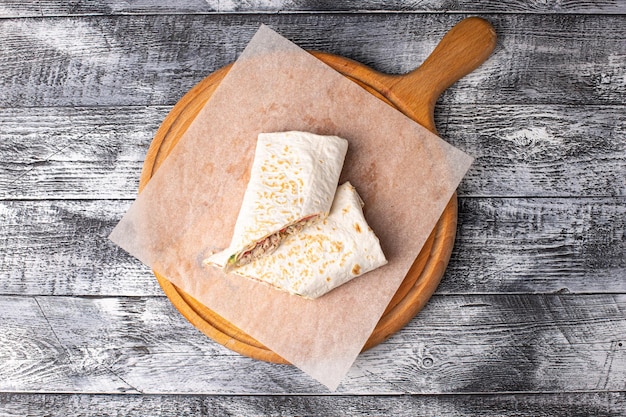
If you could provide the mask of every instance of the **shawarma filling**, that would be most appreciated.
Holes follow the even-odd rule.
[[[253,244],[238,253],[234,254],[229,258],[226,269],[236,268],[250,263],[259,258],[274,252],[288,235],[297,234],[309,225],[314,224],[321,217],[318,214],[306,217],[292,224],[285,227],[280,230]]]

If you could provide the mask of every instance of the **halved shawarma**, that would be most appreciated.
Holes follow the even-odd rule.
[[[310,299],[315,299],[350,280],[386,264],[387,262],[378,239],[366,221],[362,209],[363,203],[356,190],[349,182],[338,187],[329,216],[325,219],[306,227],[299,233],[287,236],[279,247],[272,253],[253,261],[234,270],[236,274],[261,281],[279,289]],[[225,251],[214,256],[205,262],[221,268],[228,260],[229,254]]]
[[[231,243],[226,251],[227,259],[223,265],[226,270],[239,267],[274,251],[287,236],[298,232],[305,226],[327,217],[331,207],[349,143],[338,136],[324,136],[306,132],[290,131],[284,132],[259,134],[249,181],[235,226]]]

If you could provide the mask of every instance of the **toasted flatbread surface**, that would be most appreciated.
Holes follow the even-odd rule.
[[[237,267],[275,250],[286,235],[298,232],[305,225],[327,217],[332,204],[349,142],[336,136],[325,136],[304,132],[289,131],[291,132],[259,133],[249,181],[235,226],[231,243],[228,249],[228,260],[225,267]]]
[[[387,263],[378,239],[365,220],[362,208],[362,201],[354,187],[348,182],[338,187],[329,215],[326,219],[305,227],[300,233],[287,236],[282,243],[274,252],[233,270],[237,274],[264,282],[276,288],[307,298],[314,299],[353,279]],[[228,259],[228,252],[222,252],[213,256],[208,263],[221,268]]]

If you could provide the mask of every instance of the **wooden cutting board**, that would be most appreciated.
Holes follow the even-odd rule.
[[[388,75],[379,73],[359,63],[339,56],[318,52],[311,53],[330,66],[402,112],[431,131],[437,134],[434,122],[434,109],[437,99],[444,90],[484,62],[494,49],[496,41],[495,29],[486,21],[476,17],[470,17],[460,22],[447,33],[432,53],[420,67],[405,75]],[[382,342],[407,324],[425,305],[439,284],[448,263],[454,242],[457,223],[457,203],[455,194],[448,204],[434,229],[364,347],[364,351]],[[209,337],[234,351],[256,359],[277,363],[286,363],[285,360],[169,282],[166,277],[155,274],[159,283],[174,306],[195,326]],[[140,181],[139,191],[143,188],[179,140],[230,69],[231,64],[214,72],[195,86],[175,105],[158,130],[146,156]]]

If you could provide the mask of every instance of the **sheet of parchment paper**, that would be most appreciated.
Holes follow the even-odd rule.
[[[217,313],[332,390],[336,389],[365,343],[433,228],[470,164],[472,159],[389,106],[308,53],[263,25],[171,153],[109,236],[117,244]],[[316,300],[305,300],[244,278],[201,265],[205,257],[228,246],[248,179],[258,133],[297,130],[343,137],[350,142],[340,182],[351,181],[364,200],[366,219],[378,236],[389,264],[360,277]]]

